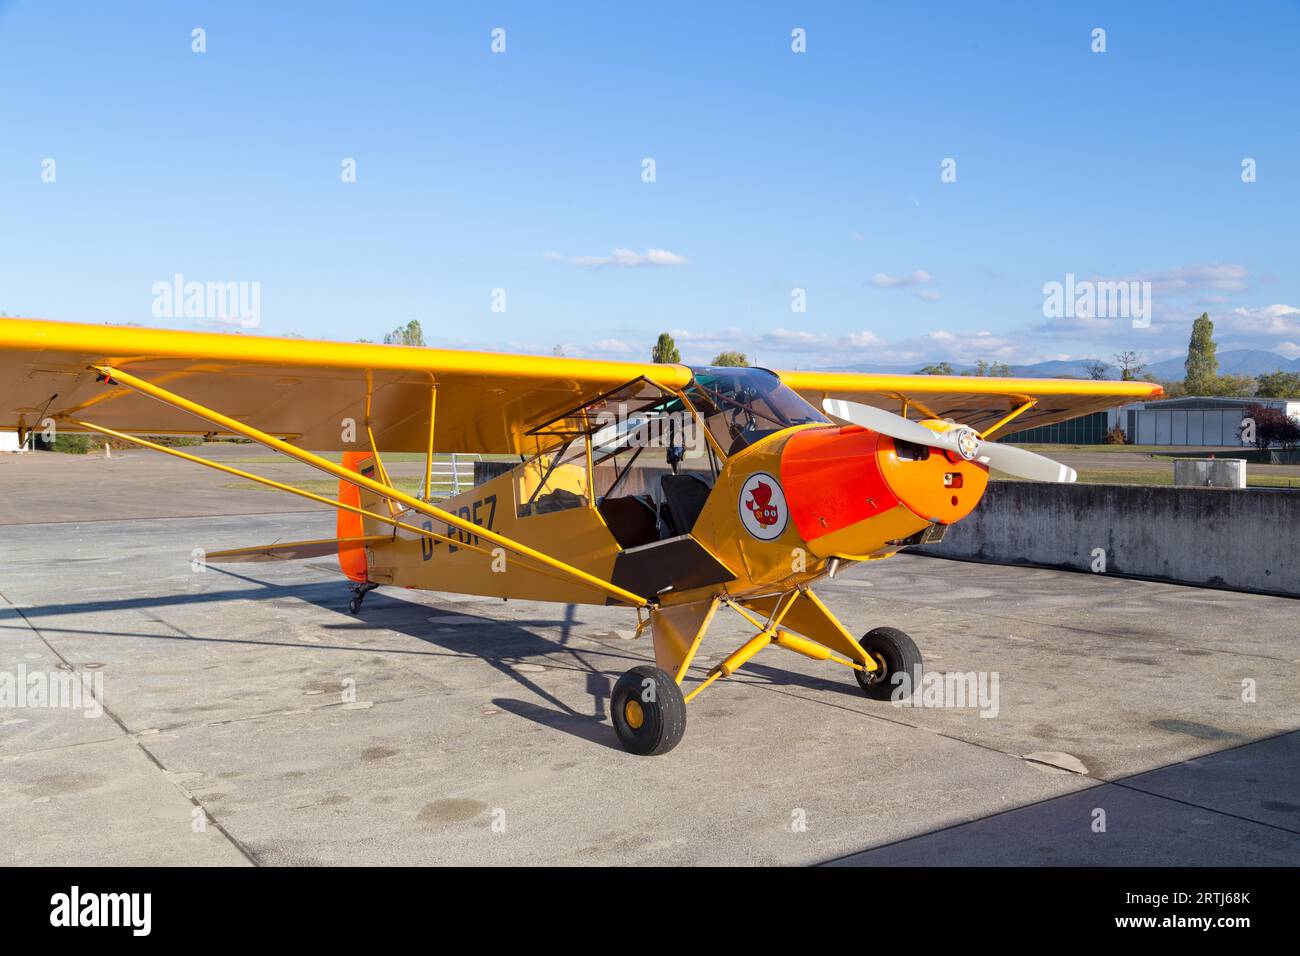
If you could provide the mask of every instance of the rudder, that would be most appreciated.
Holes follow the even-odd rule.
[[[390,528],[375,520],[339,508],[336,521],[336,536],[340,539],[355,539],[390,532]],[[368,565],[365,545],[344,545],[341,540],[338,551],[340,568],[349,579],[364,584],[368,579]],[[338,502],[381,514],[385,509],[383,497],[340,478],[338,493]],[[344,452],[342,459],[342,466],[374,481],[378,472],[374,454],[369,451],[359,452]]]

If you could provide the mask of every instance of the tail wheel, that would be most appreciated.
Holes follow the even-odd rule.
[[[878,665],[877,670],[871,672],[855,670],[855,675],[861,687],[868,697],[878,700],[889,700],[900,686],[894,679],[895,675],[906,675],[900,696],[910,696],[922,671],[923,663],[921,653],[911,638],[900,630],[888,627],[880,627],[869,632],[859,641],[864,650]]]
[[[686,723],[686,705],[680,689],[671,676],[659,668],[649,665],[641,665],[630,670],[620,677],[614,688],[610,704],[613,724],[621,744],[629,752],[640,755],[659,755],[671,750],[683,739]]]

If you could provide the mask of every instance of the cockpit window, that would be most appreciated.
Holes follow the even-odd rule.
[[[759,368],[697,368],[686,394],[721,447],[729,456],[760,439],[790,426],[811,423],[828,424],[829,420],[791,389],[781,383],[774,373]]]

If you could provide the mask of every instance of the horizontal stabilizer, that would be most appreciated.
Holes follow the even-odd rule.
[[[349,547],[364,546],[374,542],[393,540],[390,534],[351,538],[332,538],[280,543],[219,551],[207,552],[204,560],[209,563],[231,563],[305,559],[332,556],[338,553],[340,546]]]

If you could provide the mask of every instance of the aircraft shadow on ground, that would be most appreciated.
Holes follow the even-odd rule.
[[[646,661],[637,651],[650,649],[648,639],[624,649],[608,645],[601,649],[577,648],[570,642],[575,626],[582,626],[579,606],[567,604],[557,617],[505,620],[474,611],[494,604],[494,598],[444,609],[405,599],[391,589],[380,589],[367,594],[358,617],[347,614],[350,592],[342,581],[281,584],[212,565],[207,570],[241,582],[248,586],[183,593],[22,607],[21,613],[33,626],[50,633],[93,633],[59,626],[53,618],[130,611],[148,612],[177,607],[212,605],[230,601],[297,600],[344,615],[344,622],[322,626],[328,632],[382,629],[406,635],[454,657],[476,657],[509,677],[541,702],[496,697],[492,703],[509,713],[587,741],[619,749],[608,716],[608,703],[614,681],[622,672]],[[426,653],[409,647],[389,648],[282,640],[271,636],[235,637],[184,631],[158,617],[174,633],[95,629],[94,636],[208,642],[375,654],[419,655]],[[569,669],[587,675],[583,691],[590,703],[581,710],[537,684],[526,669],[531,658],[548,657],[548,670],[566,666],[555,661],[556,654],[567,656]],[[736,678],[761,684],[861,695],[855,683],[813,677],[750,661]],[[548,629],[559,630],[556,638],[536,632]],[[439,626],[439,617],[449,619],[447,625]]]
[[[1297,866],[1300,858],[1300,731],[1292,731],[1142,772],[970,821],[926,832],[825,861],[823,865],[846,866],[1068,866]],[[1098,811],[1104,811],[1105,831],[1097,830]]]
[[[137,630],[80,629],[61,626],[57,618],[136,611],[145,613],[179,607],[213,605],[234,601],[296,600],[344,615],[344,622],[322,626],[325,632],[373,631],[377,628],[409,636],[442,652],[439,656],[480,658],[549,706],[506,698],[493,701],[500,709],[591,742],[617,748],[617,741],[607,719],[607,703],[613,686],[609,672],[619,673],[644,661],[641,656],[613,647],[602,649],[579,648],[571,644],[574,626],[581,626],[576,605],[566,605],[556,617],[505,620],[474,613],[473,607],[438,608],[402,598],[389,590],[375,590],[366,597],[358,617],[347,613],[350,592],[342,582],[279,584],[219,567],[208,570],[253,586],[185,593],[21,607],[18,612],[26,623],[0,622],[0,633],[9,626],[35,627],[45,633],[203,642],[373,654],[420,655],[431,653],[406,646],[391,648],[281,640],[271,636],[233,637],[187,632],[158,617],[173,632],[160,634]],[[542,687],[529,674],[529,658],[544,658],[548,670],[567,668],[586,675],[585,691],[592,703],[584,712]],[[539,634],[537,630],[559,630],[556,637]]]

